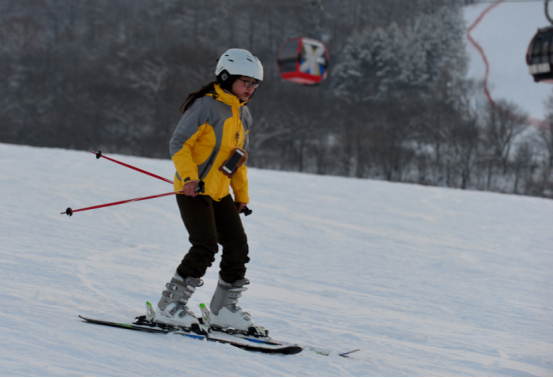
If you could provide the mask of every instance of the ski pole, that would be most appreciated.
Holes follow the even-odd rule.
[[[90,207],[74,210],[68,207],[65,212],[59,214],[66,214],[70,217],[75,212],[90,210],[118,205],[133,202],[141,201],[170,195],[182,193],[182,191],[177,192],[170,192],[157,195],[126,200],[105,204],[98,205]],[[195,190],[197,193],[205,191],[204,186],[204,182],[202,180],[199,185]],[[201,197],[202,201],[206,200]]]
[[[172,192],[151,196],[132,199],[126,200],[105,204],[74,210],[68,207],[65,212],[59,213],[71,216],[75,212],[85,211],[90,210],[133,202],[141,201],[175,194],[182,193],[182,191],[178,192]],[[152,173],[103,155],[101,151],[96,152],[92,151],[88,152],[95,154],[97,159],[103,158],[121,165],[166,182],[174,185],[174,182],[165,178]],[[200,179],[198,187],[194,188],[196,193],[205,193],[204,181]],[[244,207],[241,213],[244,213],[246,217],[251,214],[253,211],[246,207]],[[203,203],[207,205],[206,200],[202,197],[200,197]]]
[[[104,158],[108,160],[124,166],[142,173],[156,178],[169,183],[173,184],[174,182],[170,180],[152,173],[133,166],[119,161],[108,157],[103,155],[101,151],[96,152],[92,151],[88,151],[91,153],[95,154],[97,159],[100,159],[100,157]]]
[[[69,206],[65,212],[59,214],[66,214],[71,217],[73,213],[83,211],[96,209],[100,208],[107,207],[133,202],[141,201],[166,196],[173,195],[179,193],[174,191],[175,192],[170,192],[151,196],[132,199],[126,200],[110,203],[89,207],[80,209],[72,210]]]

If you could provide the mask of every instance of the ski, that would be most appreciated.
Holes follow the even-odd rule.
[[[146,301],[146,315],[138,316],[132,324],[121,323],[95,319],[79,316],[83,320],[89,323],[137,331],[141,332],[166,334],[173,333],[191,338],[227,344],[249,351],[255,351],[264,353],[295,354],[299,353],[305,349],[321,355],[329,356],[332,352],[330,351],[312,347],[305,348],[299,345],[275,340],[268,336],[269,331],[260,326],[251,327],[246,331],[238,330],[231,328],[222,328],[210,325],[210,313],[208,308],[202,303],[200,306],[202,317],[198,318],[199,324],[193,324],[191,328],[187,328],[177,327],[161,323],[157,323],[152,320],[155,318],[155,311],[150,303]],[[354,349],[343,353],[337,353],[338,357],[353,358],[349,355],[361,349]]]
[[[153,333],[168,334],[173,332],[177,333],[177,330],[167,329],[158,328],[150,326],[142,326],[134,324],[129,324],[102,320],[85,317],[79,315],[79,318],[89,323],[107,326],[126,329],[144,332],[149,333]],[[206,337],[203,335],[198,335],[181,331],[179,334],[197,339],[203,339]]]
[[[225,329],[214,326],[210,324],[210,312],[206,305],[201,302],[199,306],[202,314],[202,317],[198,319],[201,324],[205,324],[211,329],[210,334],[222,334],[234,336],[251,342],[272,345],[290,345],[290,343],[277,341],[268,336],[269,331],[260,326],[250,327],[249,332],[241,331],[230,328]]]
[[[253,345],[212,336],[210,335],[199,335],[186,332],[177,328],[167,329],[158,328],[153,326],[143,326],[134,324],[130,324],[94,319],[78,315],[81,319],[88,323],[119,328],[141,332],[167,334],[173,333],[196,339],[231,345],[244,350],[265,353],[272,353],[288,355],[300,353],[303,349],[300,345]]]
[[[290,343],[277,341],[268,336],[269,332],[268,330],[261,326],[252,327],[247,331],[249,332],[236,330],[231,328],[224,329],[210,325],[210,311],[204,303],[200,303],[199,306],[203,317],[197,318],[202,325],[207,325],[210,330],[210,334],[218,334],[229,335],[243,339],[251,342],[272,345],[290,345]],[[324,349],[312,347],[305,348],[320,355],[330,356],[332,352]],[[349,351],[341,353],[337,353],[338,356],[348,358],[354,358],[349,355],[359,351],[362,349],[354,349]],[[147,303],[147,311],[153,311],[151,304]]]

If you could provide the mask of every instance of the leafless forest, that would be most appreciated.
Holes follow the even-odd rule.
[[[188,94],[212,80],[217,58],[228,48],[246,48],[258,56],[265,66],[265,79],[249,106],[254,117],[249,165],[261,168],[376,179],[539,196],[553,197],[553,98],[550,103],[547,124],[539,128],[528,123],[526,115],[516,104],[500,101],[502,111],[490,106],[482,95],[481,84],[465,80],[467,61],[461,0],[60,0],[0,0],[0,142],[83,150],[87,149],[169,159],[168,142],[180,117],[179,107]],[[319,86],[303,86],[281,80],[276,65],[276,56],[282,41],[299,35],[324,41],[330,52],[330,76]]]

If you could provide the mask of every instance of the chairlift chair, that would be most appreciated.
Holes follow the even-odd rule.
[[[327,75],[327,71],[329,60],[329,56],[326,46],[321,42],[313,39],[300,37],[290,39],[284,42],[279,51],[277,61],[279,72],[282,78],[289,81],[306,85],[312,85],[319,84]]]
[[[529,45],[526,56],[527,65],[530,73],[533,77],[535,82],[553,79],[553,26],[548,26],[550,27],[541,28],[537,31]]]
[[[545,81],[553,84],[553,26],[548,26],[539,29],[532,39],[528,47],[526,57],[526,61],[530,73],[533,77],[535,82]],[[549,22],[553,25],[553,20],[549,15],[548,6],[550,0],[544,0],[544,9],[545,15]]]

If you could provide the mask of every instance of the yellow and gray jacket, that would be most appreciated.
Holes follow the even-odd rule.
[[[249,203],[248,191],[247,170],[245,164],[240,167],[231,179],[224,175],[218,168],[229,158],[235,147],[239,147],[247,151],[248,147],[248,135],[252,122],[252,118],[248,108],[237,97],[222,90],[219,85],[215,84],[215,91],[197,99],[183,115],[170,141],[170,153],[176,169],[174,187],[176,191],[181,191],[185,183],[192,180],[203,180],[205,184],[205,195],[209,195],[213,200],[218,201],[229,194],[229,183],[232,188],[236,202]]]

